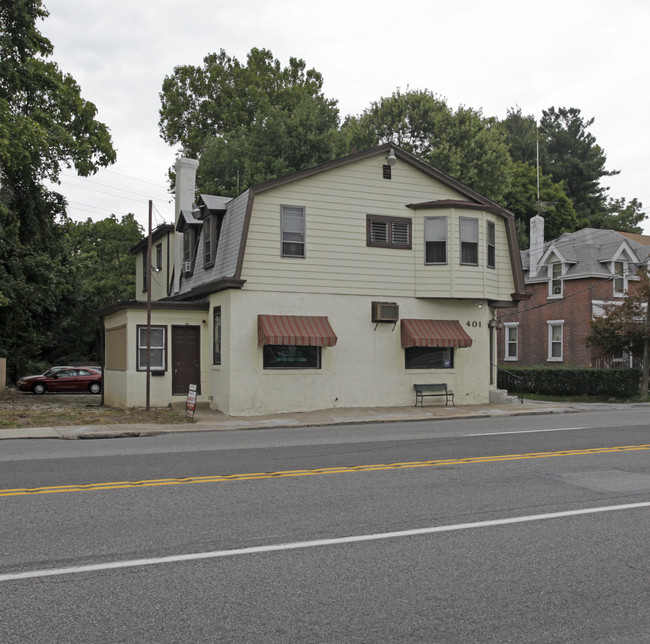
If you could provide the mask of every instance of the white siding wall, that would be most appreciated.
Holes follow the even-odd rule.
[[[246,289],[273,291],[343,294],[363,294],[385,297],[409,296],[454,298],[509,299],[514,287],[503,218],[482,211],[455,209],[412,210],[407,204],[446,199],[464,199],[461,195],[403,162],[393,168],[391,181],[382,178],[383,156],[377,156],[265,192],[255,197],[242,275],[247,282]],[[366,243],[366,214],[406,217],[412,220],[413,249],[409,250],[368,247]],[[306,210],[306,258],[281,258],[280,209],[282,205],[304,206]],[[447,216],[449,221],[448,262],[447,266],[424,266],[424,220],[425,216]],[[459,260],[458,218],[462,215],[479,219],[479,267],[460,266]],[[497,270],[486,269],[485,223],[488,219],[496,224]]]

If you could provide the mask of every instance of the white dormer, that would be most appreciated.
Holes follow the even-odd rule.
[[[548,284],[548,298],[553,299],[562,298],[564,294],[563,289],[564,277],[567,271],[570,262],[558,250],[552,243],[540,259],[538,264],[547,266]]]
[[[630,264],[638,262],[638,258],[627,242],[623,242],[612,258],[611,262],[608,262],[610,271],[613,276],[613,297],[623,297],[628,290],[628,281],[630,277]]]

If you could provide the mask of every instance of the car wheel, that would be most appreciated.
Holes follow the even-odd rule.
[[[33,392],[36,394],[40,395],[44,394],[47,390],[47,388],[45,384],[41,383],[36,383],[33,387]]]
[[[99,383],[94,382],[89,385],[89,392],[93,394],[99,394],[101,390],[101,387]]]

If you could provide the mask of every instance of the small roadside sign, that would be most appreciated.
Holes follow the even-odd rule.
[[[190,419],[194,418],[195,409],[196,405],[197,389],[197,385],[193,384],[190,384],[187,396],[186,409],[186,417]]]

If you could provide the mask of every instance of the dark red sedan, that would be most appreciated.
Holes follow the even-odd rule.
[[[17,383],[18,390],[29,391],[40,394],[47,392],[88,392],[98,395],[101,391],[101,373],[99,369],[84,367],[53,367],[41,375],[29,376],[20,378]]]

